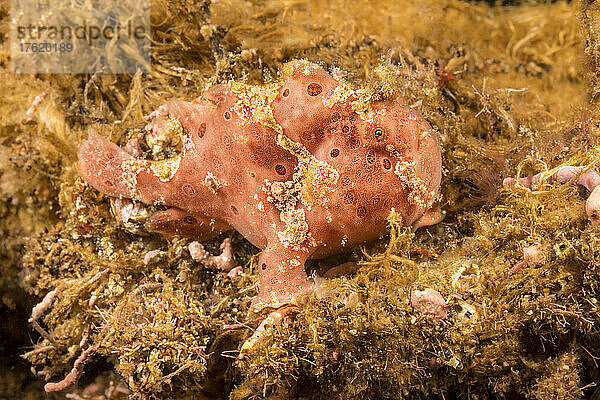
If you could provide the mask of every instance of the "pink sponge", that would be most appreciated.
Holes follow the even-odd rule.
[[[303,264],[309,257],[322,257],[377,238],[385,232],[386,219],[392,209],[401,214],[404,224],[416,227],[437,222],[433,202],[438,193],[441,177],[441,155],[438,135],[426,121],[400,99],[376,102],[360,100],[360,93],[342,81],[337,81],[317,65],[302,60],[285,64],[279,82],[258,86],[236,83],[214,86],[193,102],[173,101],[162,106],[148,117],[146,141],[159,144],[173,137],[181,139],[181,154],[167,160],[153,161],[133,156],[94,133],[79,148],[80,170],[85,180],[106,195],[133,199],[167,208],[149,217],[147,227],[151,230],[194,237],[199,240],[210,238],[225,230],[235,229],[263,251],[259,260],[260,278],[259,302],[273,307],[294,301],[309,286]]]

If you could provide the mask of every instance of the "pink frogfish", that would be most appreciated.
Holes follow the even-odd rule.
[[[322,258],[375,239],[385,233],[387,218],[393,208],[405,226],[419,227],[439,222],[439,209],[433,204],[439,193],[442,166],[439,134],[399,97],[381,101],[366,100],[343,79],[334,78],[318,65],[305,61],[294,61],[284,65],[278,81],[258,86],[235,82],[213,86],[193,101],[171,100],[147,117],[146,140],[177,136],[181,141],[180,151],[168,159],[154,160],[144,156],[135,140],[123,148],[92,132],[79,148],[79,169],[84,179],[103,194],[141,205],[156,206],[145,222],[146,230],[207,240],[233,228],[262,250],[258,262],[260,286],[257,304],[273,309],[293,302],[311,286],[304,268],[308,258]]]

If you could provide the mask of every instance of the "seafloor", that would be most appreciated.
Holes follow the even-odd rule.
[[[152,73],[129,75],[13,75],[9,68],[9,1],[0,1],[0,378],[0,399],[114,399],[127,397],[149,399],[258,398],[345,399],[565,399],[598,398],[600,350],[600,228],[591,224],[585,211],[588,190],[573,183],[559,184],[549,178],[558,166],[595,167],[600,159],[600,116],[597,110],[600,87],[599,8],[593,0],[495,6],[455,0],[424,0],[152,1]],[[117,224],[107,199],[80,179],[77,167],[77,147],[90,127],[122,145],[145,124],[142,117],[170,98],[192,99],[210,85],[235,79],[257,84],[274,78],[282,64],[293,59],[305,59],[346,73],[349,81],[376,92],[392,86],[441,133],[443,158],[442,207],[447,214],[442,223],[412,232],[391,220],[389,236],[342,256],[310,265],[317,271],[348,260],[361,265],[355,275],[316,280],[315,289],[305,296],[297,314],[268,330],[256,346],[238,361],[238,350],[261,320],[248,312],[257,290],[256,249],[233,231],[204,246],[216,255],[222,238],[232,238],[236,262],[245,269],[238,278],[205,269],[182,250],[191,240],[129,231]],[[429,287],[439,292],[446,300],[448,316],[439,321],[412,308],[409,294]],[[59,393],[44,394],[44,381],[59,381],[69,372],[84,347],[96,347],[77,384]],[[57,295],[35,329],[28,322],[33,307],[52,289]],[[537,187],[502,186],[504,177],[530,175],[548,171]],[[143,265],[144,254],[158,248],[167,254],[155,264]],[[534,245],[542,253],[535,262],[523,263],[523,249]],[[43,93],[43,101],[30,109],[35,98]]]

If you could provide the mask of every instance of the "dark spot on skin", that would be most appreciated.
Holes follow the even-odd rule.
[[[301,134],[301,138],[305,141],[311,141],[312,139],[312,133],[309,131],[305,131]]]
[[[281,165],[282,164],[278,164],[275,166],[275,170],[277,174],[282,175],[282,176],[286,174],[286,170],[285,166]]]
[[[196,218],[192,216],[188,216],[184,217],[184,222],[188,224],[196,224],[197,222]]]
[[[266,263],[262,263],[261,268],[262,270],[266,270],[267,266]]]
[[[379,128],[376,128],[373,133],[375,138],[377,141],[381,141],[384,137],[384,133],[383,129]]]
[[[225,111],[227,112],[224,112],[223,116],[225,120],[230,120],[231,118],[231,113],[229,111]]]
[[[364,218],[366,215],[367,211],[365,207],[361,206],[357,208],[357,216],[361,218]]]
[[[372,164],[374,163],[376,158],[375,159],[375,154],[373,150],[369,150],[367,153],[366,158],[367,163]]]
[[[330,153],[330,155],[333,159],[334,158],[338,157],[340,153],[339,149],[335,148],[333,148]]]
[[[335,122],[339,121],[341,117],[339,113],[337,112],[336,112],[332,114],[332,121]]]
[[[360,147],[360,140],[356,138],[352,138],[349,143],[349,147],[352,149],[358,149],[356,148]]]
[[[391,163],[389,159],[385,158],[383,160],[383,166],[386,170],[390,170],[391,168]]]
[[[234,214],[238,214],[238,212],[237,208],[233,205],[231,205],[231,209]]]
[[[107,156],[108,160],[110,160],[114,159],[114,154],[110,153],[108,153]]]
[[[311,96],[315,96],[319,95],[322,91],[322,86],[316,83],[312,83],[308,85],[307,90],[308,94]]]
[[[204,123],[201,123],[198,129],[198,135],[201,139],[203,137],[206,131],[206,123],[202,122]]]
[[[348,134],[350,130],[349,126],[345,125],[342,127],[342,131],[344,134]]]
[[[282,96],[284,97],[288,97],[290,93],[290,90],[287,88],[283,91]]]
[[[346,192],[344,195],[343,200],[345,204],[353,204],[355,201],[355,197],[353,193],[351,192]]]
[[[104,182],[106,186],[111,187],[115,186],[114,185],[112,182],[107,180],[107,181]]]
[[[195,192],[194,188],[190,185],[187,185],[187,184],[183,186],[183,190],[186,195],[190,195],[190,196],[195,194]]]

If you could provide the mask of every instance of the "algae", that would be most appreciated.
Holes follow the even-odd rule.
[[[586,192],[574,185],[557,185],[547,178],[531,190],[520,186],[502,187],[503,177],[526,176],[566,165],[597,166],[600,151],[597,107],[599,67],[598,6],[594,1],[494,5],[453,0],[401,1],[172,1],[152,1],[152,73],[127,75],[14,75],[9,72],[8,35],[8,2],[0,2],[1,80],[0,121],[0,336],[0,398],[44,398],[43,381],[61,381],[85,349],[97,348],[77,385],[50,397],[95,399],[136,398],[507,398],[576,399],[597,396],[600,314],[598,310],[600,235],[585,217]],[[305,296],[296,314],[268,330],[257,346],[238,359],[239,349],[262,319],[248,313],[257,290],[256,249],[232,232],[235,259],[245,270],[238,278],[205,269],[190,257],[186,240],[127,230],[112,216],[110,201],[77,178],[76,149],[89,127],[123,145],[143,129],[143,116],[172,98],[192,99],[211,84],[243,79],[248,84],[271,82],[282,65],[292,59],[304,59],[324,65],[337,76],[361,87],[359,100],[403,96],[407,104],[419,110],[442,137],[444,171],[440,204],[447,216],[442,223],[411,233],[394,214],[389,217],[390,233],[377,242],[331,260],[315,261],[314,269],[351,260],[361,265],[355,274],[326,280],[315,276],[315,289]],[[440,322],[416,312],[410,304],[410,292],[432,287],[446,298],[449,316]],[[546,263],[509,273],[523,258],[523,248],[535,243],[546,249]],[[56,296],[33,330],[27,323],[32,307],[53,289]],[[154,264],[144,265],[144,254],[157,248],[167,255]],[[222,237],[204,245],[216,255]]]

